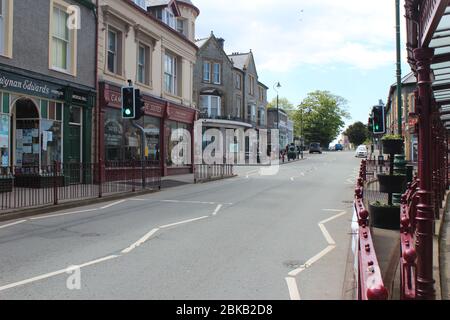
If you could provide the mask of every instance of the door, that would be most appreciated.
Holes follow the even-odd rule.
[[[67,162],[64,166],[68,166],[69,174],[70,184],[75,184],[80,183],[83,172],[83,167],[81,163],[81,127],[78,125],[74,125],[70,124],[68,128],[68,150],[66,150],[67,154]]]

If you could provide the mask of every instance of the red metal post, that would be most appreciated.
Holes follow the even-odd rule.
[[[426,48],[418,48],[414,50],[414,56],[417,67],[418,88],[419,126],[419,166],[418,170],[419,180],[419,186],[418,195],[420,200],[417,206],[417,214],[416,219],[417,223],[416,236],[417,264],[417,285],[416,290],[418,299],[435,299],[435,295],[433,273],[433,229],[434,215],[432,201],[432,183],[431,176],[432,172],[431,143],[431,115],[432,83],[430,75],[431,70],[430,67],[431,61],[434,55],[434,49]]]

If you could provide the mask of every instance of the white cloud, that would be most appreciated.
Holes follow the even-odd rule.
[[[217,36],[225,37],[227,52],[253,50],[260,70],[283,72],[304,65],[329,67],[339,64],[363,70],[369,70],[395,63],[395,2],[391,0],[380,0],[376,1],[366,0],[195,0],[194,3],[201,9],[201,15],[198,20],[197,29],[197,37],[207,36],[212,29]]]

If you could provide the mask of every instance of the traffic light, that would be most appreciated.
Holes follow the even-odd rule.
[[[134,120],[139,120],[144,114],[144,109],[143,111],[144,104],[143,100],[140,94],[140,90],[139,89],[135,89],[135,115]]]
[[[135,96],[136,98],[134,87],[123,87],[121,91],[122,91],[122,118],[127,119],[134,119],[136,114],[136,101]]]
[[[373,130],[374,134],[384,134],[385,132],[385,121],[384,106],[381,105],[373,107]]]
[[[368,131],[371,133],[373,133],[374,130],[373,127],[374,129],[373,124],[373,115],[370,115],[369,119],[368,120]]]

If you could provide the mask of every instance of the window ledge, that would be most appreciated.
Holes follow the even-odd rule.
[[[126,81],[125,77],[122,75],[113,73],[106,70],[104,72],[105,76],[106,75],[114,78],[119,80]]]
[[[50,70],[53,71],[67,75],[74,77],[76,77],[76,74],[72,73],[69,71],[55,67],[50,67]]]

